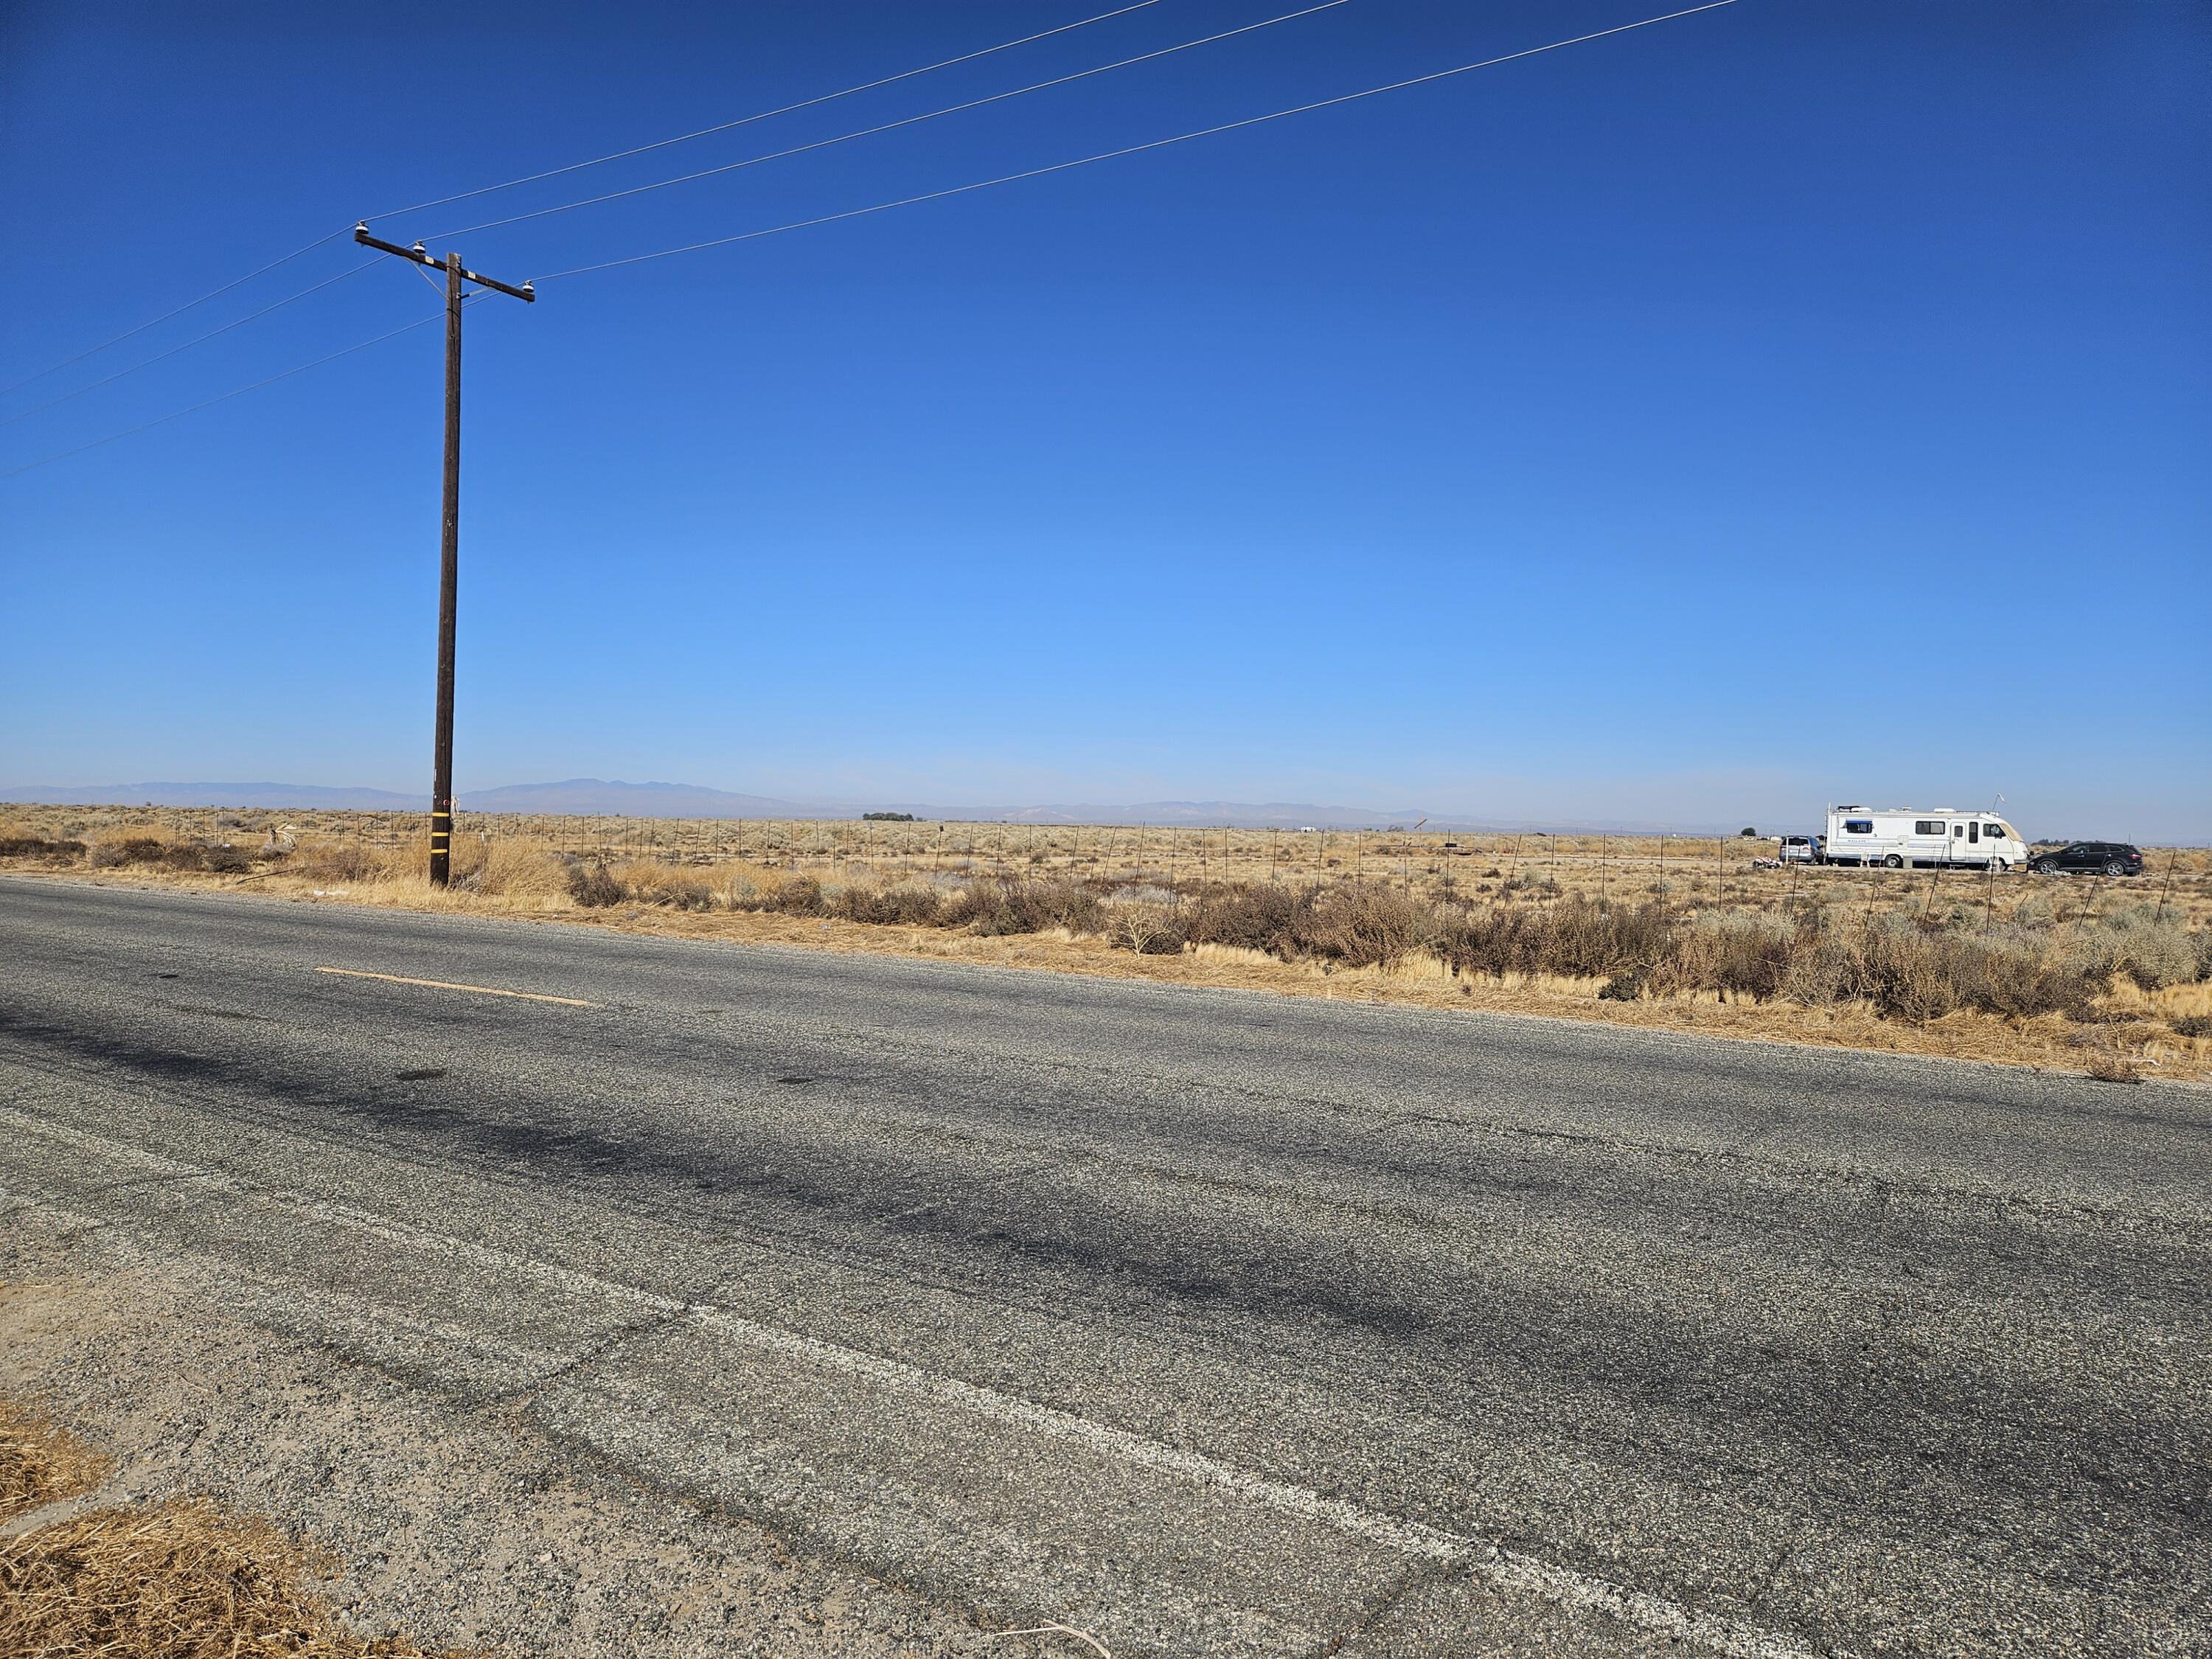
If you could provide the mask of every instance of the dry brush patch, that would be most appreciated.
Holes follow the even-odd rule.
[[[0,1399],[0,1522],[9,1522],[53,1501],[92,1491],[104,1480],[111,1466],[109,1459],[85,1446],[35,1412]]]
[[[0,1534],[0,1654],[83,1659],[232,1659],[246,1653],[301,1659],[427,1659],[426,1651],[404,1636],[362,1637],[347,1629],[312,1582],[335,1571],[330,1559],[287,1537],[266,1520],[236,1514],[202,1498],[103,1508]],[[28,1409],[0,1400],[0,1522],[20,1521],[44,1505],[95,1491],[112,1463]]]

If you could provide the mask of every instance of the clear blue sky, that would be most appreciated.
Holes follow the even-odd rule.
[[[1503,816],[1804,823],[1829,799],[2007,802],[2025,830],[2212,839],[2212,422],[2205,9],[2180,4],[1748,0],[1721,10],[1310,116],[943,202],[565,282],[469,313],[459,785],[596,775],[818,797],[1016,802],[1188,798],[1352,802]],[[360,216],[710,124],[1106,9],[1109,0],[665,6],[17,3],[4,18],[0,381],[33,371]],[[271,387],[0,483],[0,783],[267,778],[427,790],[440,451],[440,331],[428,326]],[[510,280],[972,180],[1413,75],[1649,15],[1632,0],[1355,1],[1312,18],[920,128],[465,240],[467,263]],[[769,123],[376,228],[399,241],[905,115],[1291,9],[1294,0],[1168,0],[1110,22]],[[420,274],[393,260],[167,362],[0,429],[2,471],[242,385],[434,310]],[[2,418],[347,268],[342,240],[161,329],[0,399]]]

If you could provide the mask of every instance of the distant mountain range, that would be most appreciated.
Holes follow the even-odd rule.
[[[1018,806],[885,800],[860,803],[789,800],[669,782],[635,783],[588,778],[515,785],[464,793],[456,802],[461,811],[649,817],[853,818],[866,811],[899,811],[926,821],[1004,822],[1044,824],[1101,823],[1331,830],[1410,828],[1425,821],[1431,830],[1501,832],[1727,834],[1741,825],[1666,823],[1629,821],[1480,819],[1466,816],[1430,814],[1412,807],[1389,810],[1282,802],[1153,801],[1121,805],[1092,803]],[[425,797],[377,789],[270,782],[159,781],[110,786],[0,786],[0,800],[31,804],[398,811],[424,810]]]

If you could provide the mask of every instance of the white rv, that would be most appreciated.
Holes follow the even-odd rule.
[[[1962,812],[1954,808],[1874,808],[1847,805],[1829,808],[1824,861],[1831,864],[1920,868],[1953,866],[2005,871],[2025,864],[2027,848],[2010,824],[1991,812]]]

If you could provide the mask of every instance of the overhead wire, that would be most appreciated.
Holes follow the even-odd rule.
[[[813,106],[1085,27],[1160,3],[1162,0],[1133,0],[1131,3],[953,58],[647,144],[392,210],[377,217],[389,218],[560,176],[675,145]],[[0,387],[0,397],[73,366],[228,293],[353,231],[353,221],[346,225],[160,315]]]
[[[665,139],[578,162],[392,210],[374,217],[390,218],[563,175],[720,133],[999,53],[1033,42],[1085,27],[1159,3],[1161,0],[1134,0],[1133,3],[947,59]]]
[[[1,428],[137,373],[343,281],[377,263],[373,258],[224,325],[114,373],[0,420]]]
[[[1705,3],[1657,15],[1605,29],[1592,32],[1401,80],[1162,138],[986,179],[776,226],[570,269],[533,279],[538,282],[547,282],[673,257],[679,254],[738,243],[973,192],[999,185],[1060,173],[1102,161],[1161,149],[1199,138],[1247,128],[1416,86],[1432,83],[1455,76],[1732,5],[1737,0],[1706,0]],[[136,434],[199,410],[246,394],[357,352],[437,320],[440,313],[434,313],[294,368],[121,431],[0,472],[0,480],[13,478],[34,469]],[[334,233],[262,269],[264,272],[344,233]],[[204,297],[194,305],[243,283],[249,276]],[[154,325],[149,324],[116,337],[118,341]],[[471,303],[482,295],[471,294],[463,300],[464,306]],[[330,281],[335,282],[364,267],[355,267]],[[172,316],[192,307],[189,305],[167,314]]]
[[[0,387],[2,396],[82,361],[200,306],[351,232],[350,224],[343,229],[332,231],[319,239],[211,291],[60,362]]]
[[[1736,3],[1736,0],[1709,0],[1705,3],[1431,73],[1165,137],[997,177],[759,229],[581,266],[534,277],[533,283],[542,283],[758,239],[962,195],[1228,132],[1438,81]]]
[[[604,194],[434,234],[426,240],[433,241],[500,228],[629,198],[887,132],[1067,84],[1314,15],[1349,3],[1349,0],[1319,0],[1319,3],[1207,35],[1012,89],[803,144]]]
[[[441,319],[445,313],[442,310],[316,359],[106,436],[40,459],[0,472],[0,480],[10,479],[37,468],[135,435],[183,416],[270,386]],[[471,303],[479,296],[472,295],[464,303]]]

